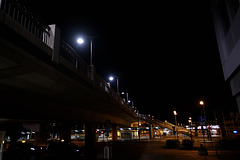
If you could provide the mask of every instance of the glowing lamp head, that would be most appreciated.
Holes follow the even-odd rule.
[[[78,38],[77,41],[78,44],[80,44],[84,43],[84,40],[82,38]]]
[[[173,112],[176,117],[177,113],[177,112],[174,110]]]
[[[110,81],[114,80],[114,79],[111,75],[109,78]]]

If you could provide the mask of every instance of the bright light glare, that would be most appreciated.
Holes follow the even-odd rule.
[[[114,79],[111,75],[109,78],[110,82],[111,81]]]
[[[177,112],[175,111],[173,111],[174,115],[177,115]]]
[[[81,44],[85,42],[84,41],[82,38],[78,38],[77,41],[77,43]]]

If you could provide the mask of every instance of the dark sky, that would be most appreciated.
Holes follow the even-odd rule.
[[[200,110],[199,100],[203,99],[205,102],[205,108],[209,118],[213,120],[214,110],[219,113],[223,107],[223,111],[234,111],[236,107],[232,97],[229,85],[224,79],[211,15],[209,3],[207,0],[195,1],[191,0],[181,1],[137,1],[133,2],[127,1],[72,1],[26,0],[27,2],[41,18],[49,24],[56,24],[61,30],[61,37],[68,43],[89,63],[89,42],[80,47],[76,42],[76,38],[82,34],[90,36],[97,35],[99,36],[93,40],[93,62],[97,72],[107,81],[110,74],[119,75],[119,89],[128,93],[130,98],[141,113],[146,114],[150,114],[161,120],[166,120],[174,122],[173,109],[176,108],[178,115],[178,119],[180,123],[187,123],[188,116],[192,116],[193,121],[197,121]],[[116,84],[111,83],[112,87],[116,89]]]

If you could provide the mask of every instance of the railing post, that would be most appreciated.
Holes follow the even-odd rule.
[[[56,25],[54,24],[52,25],[50,25],[51,31],[52,31],[50,35],[50,42],[49,46],[53,49],[52,54],[52,61],[53,61],[58,64],[59,62],[59,56],[60,58],[59,54],[60,50],[59,52],[60,48],[60,29],[56,27]]]

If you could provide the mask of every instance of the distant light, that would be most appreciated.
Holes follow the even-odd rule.
[[[237,131],[235,130],[232,132],[235,134],[237,134]]]
[[[204,105],[204,102],[202,101],[199,102],[200,105]]]
[[[82,38],[78,38],[77,41],[78,44],[80,44],[84,43],[84,40]]]

